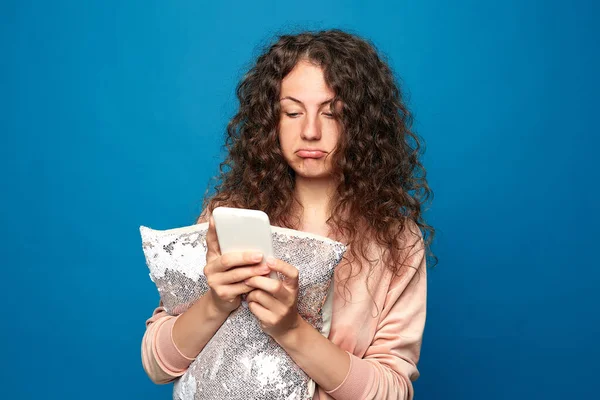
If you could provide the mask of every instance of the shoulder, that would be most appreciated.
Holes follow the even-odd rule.
[[[406,219],[396,221],[391,227],[388,232],[389,238],[384,244],[375,239],[376,233],[372,234],[372,239],[368,241],[370,249],[382,259],[384,265],[392,261],[385,258],[389,256],[395,257],[393,261],[402,264],[411,263],[415,257],[422,257],[425,253],[425,245],[422,231],[419,226],[413,219],[405,218]]]
[[[398,241],[400,262],[400,266],[398,272],[393,277],[390,283],[390,290],[401,291],[412,289],[416,285],[426,285],[426,249],[423,234],[418,224],[413,219],[406,219]]]
[[[422,231],[417,223],[411,219],[405,219],[404,228],[401,235],[402,240],[401,245],[403,244],[404,254],[407,259],[406,261],[413,263],[415,258],[419,260],[425,257],[426,250]]]
[[[407,289],[410,284],[422,278],[426,273],[426,250],[422,231],[417,223],[411,219],[407,218],[401,221],[398,221],[394,227],[396,234],[392,243],[385,246],[379,244],[375,244],[381,263],[377,266],[382,269],[382,277],[381,282],[387,282],[387,292]],[[393,263],[393,268],[389,265]]]

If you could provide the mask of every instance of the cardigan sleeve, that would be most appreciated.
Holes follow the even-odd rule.
[[[151,317],[146,320],[146,330],[142,339],[141,351],[142,363],[144,370],[152,381],[157,384],[166,384],[183,375],[191,363],[195,359],[184,356],[172,340],[172,328],[178,316],[169,315],[165,310],[161,302],[154,311]]]
[[[338,387],[325,393],[337,400],[368,399],[393,399],[412,400],[414,395],[412,383],[420,376],[416,366],[419,358],[426,316],[426,299],[427,289],[426,260],[423,242],[421,237],[408,260],[410,268],[404,277],[395,277],[390,284],[373,340],[362,359],[348,351],[351,362],[347,376]]]

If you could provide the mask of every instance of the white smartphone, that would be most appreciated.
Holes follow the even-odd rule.
[[[262,253],[264,258],[263,261],[270,256],[274,256],[272,241],[270,221],[268,216],[265,212],[258,210],[224,207],[218,207],[213,210],[213,214],[218,241],[222,254],[233,252],[254,251],[258,251]],[[271,271],[270,278],[278,279],[276,271]]]

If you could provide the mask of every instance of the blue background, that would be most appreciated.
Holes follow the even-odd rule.
[[[600,321],[597,295],[600,273],[595,252],[598,236],[598,174],[599,7],[591,1],[455,1],[232,3],[137,1],[3,1],[0,7],[0,165],[4,182],[0,202],[2,286],[0,398],[37,399],[170,399],[171,386],[154,386],[141,368],[140,345],[145,321],[159,300],[143,258],[138,228],[141,224],[160,229],[192,224],[211,176],[217,172],[224,129],[235,108],[234,86],[264,45],[277,34],[293,29],[343,28],[366,37],[378,46],[402,81],[416,119],[415,128],[426,140],[425,164],[435,197],[427,216],[438,231],[434,249],[441,262],[429,275],[428,319],[416,391],[418,399],[585,399],[594,397],[598,372]]]

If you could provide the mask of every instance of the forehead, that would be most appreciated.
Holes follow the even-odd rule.
[[[298,99],[306,104],[316,103],[317,104],[329,99],[334,96],[334,92],[329,87],[326,82],[323,71],[320,67],[306,61],[300,61],[282,81],[281,88],[281,97],[290,96]]]

